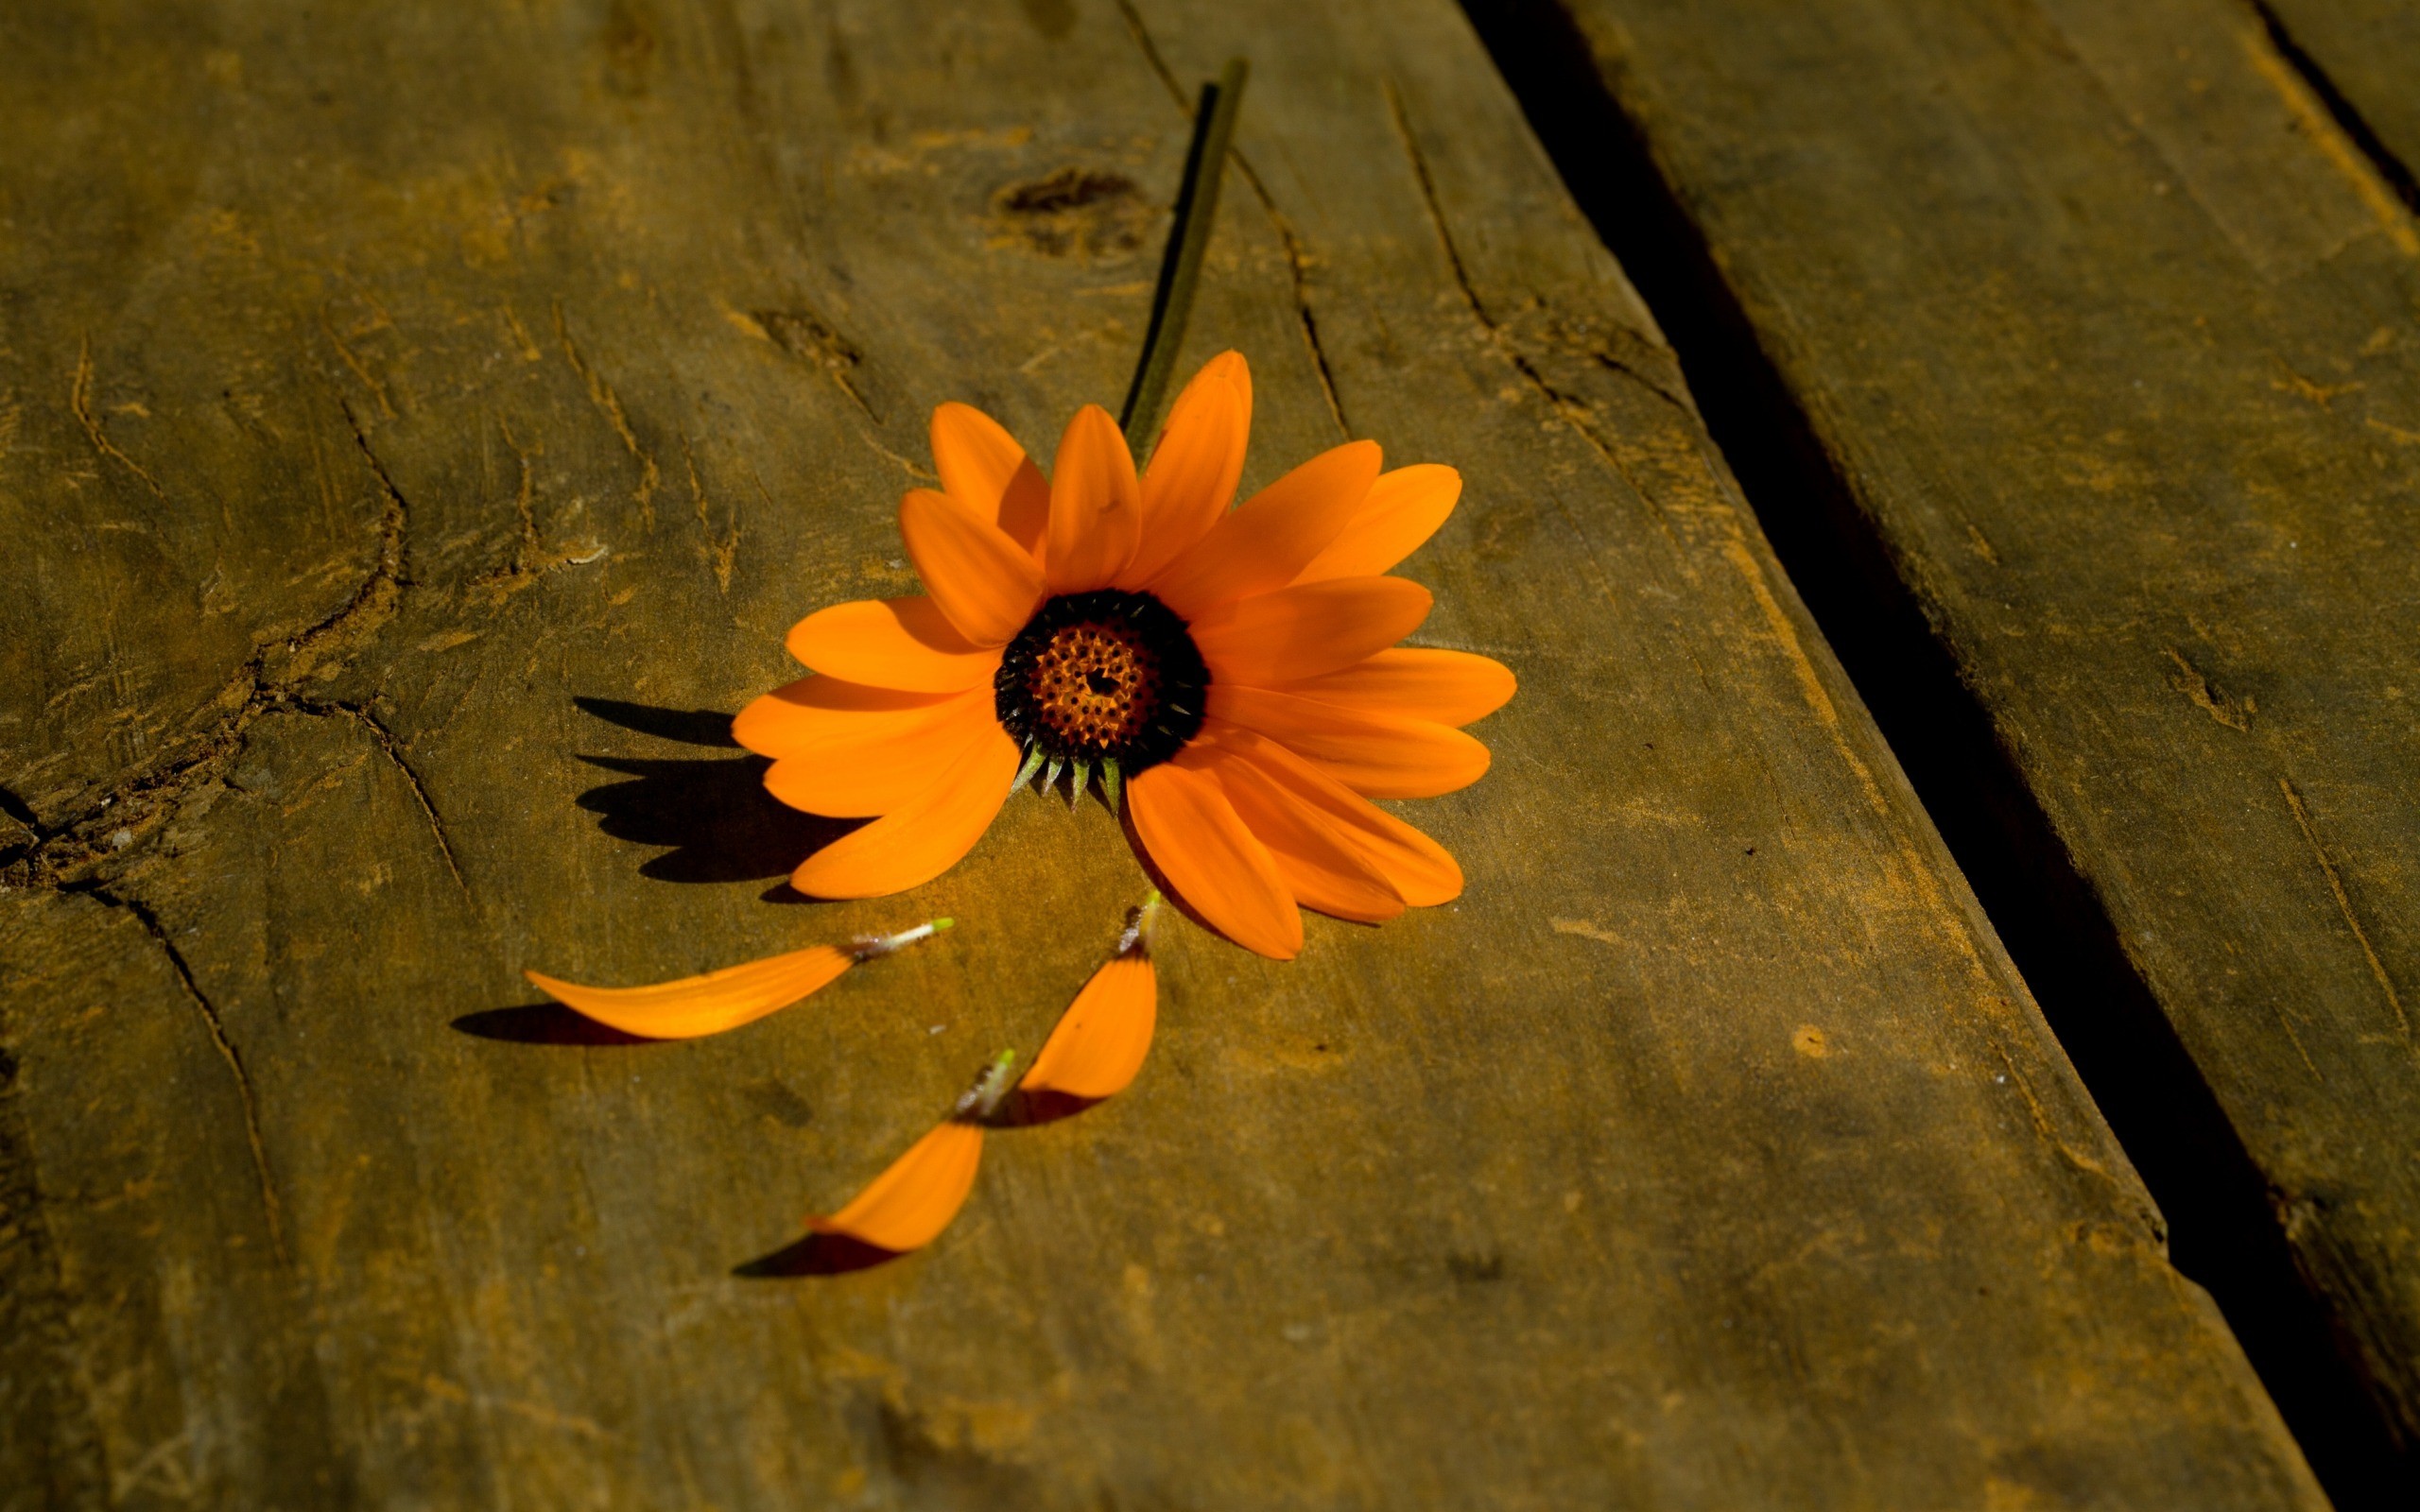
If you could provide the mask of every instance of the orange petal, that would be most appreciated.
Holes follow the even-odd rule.
[[[1357,514],[1340,534],[1293,579],[1300,582],[1384,574],[1409,556],[1429,539],[1455,508],[1462,483],[1455,469],[1434,464],[1418,464],[1384,473],[1372,485]]]
[[[945,491],[980,518],[990,521],[1030,554],[1038,554],[1048,513],[1048,486],[1023,448],[1002,426],[979,410],[962,404],[949,403],[937,407],[931,422],[932,453]]]
[[[1141,481],[1142,524],[1137,553],[1118,578],[1117,586],[1132,589],[1143,585],[1210,530],[1224,515],[1236,491],[1246,454],[1252,409],[1251,377],[1243,355],[1231,350],[1205,365],[1177,398]]]
[[[800,811],[838,817],[879,816],[902,809],[933,788],[969,747],[996,726],[992,691],[982,688],[902,714],[838,715],[846,723],[808,747],[785,754],[765,773],[764,785],[781,803]]]
[[[939,1235],[956,1216],[969,1194],[979,1165],[984,1131],[978,1125],[954,1120],[943,1122],[914,1143],[838,1212],[826,1217],[809,1217],[806,1225],[815,1231],[845,1237],[895,1253],[919,1249]]]
[[[1318,701],[1371,712],[1421,719],[1459,727],[1487,716],[1511,699],[1518,685],[1510,670],[1492,659],[1460,651],[1417,647],[1397,647],[1377,652],[1363,662],[1339,671],[1281,685],[1277,690]]]
[[[1111,958],[1094,973],[1059,1022],[1019,1086],[1022,1091],[1054,1092],[1096,1101],[1115,1094],[1130,1085],[1146,1057],[1156,1023],[1156,979],[1148,949],[1138,941],[1134,947]]]
[[[792,627],[786,641],[791,656],[817,672],[859,684],[908,692],[954,693],[989,683],[999,663],[999,648],[977,646],[965,639],[929,597],[845,602],[815,612]]]
[[[1430,837],[1369,801],[1311,763],[1269,737],[1221,719],[1206,719],[1198,743],[1221,747],[1247,762],[1293,803],[1317,815],[1335,832],[1354,844],[1409,904],[1433,907],[1461,895],[1464,876],[1450,853]]]
[[[1339,446],[1292,470],[1217,523],[1205,537],[1149,587],[1180,616],[1189,619],[1223,604],[1285,587],[1331,542],[1356,515],[1378,472],[1382,455],[1376,444],[1363,439]]]
[[[902,538],[930,597],[967,641],[979,645],[1004,645],[1023,627],[1042,595],[1042,573],[1029,553],[989,522],[948,494],[915,489],[903,497],[899,514]]]
[[[1341,919],[1373,924],[1396,918],[1404,912],[1407,903],[1384,874],[1314,809],[1294,801],[1287,791],[1245,759],[1215,747],[1210,769],[1240,818],[1270,851],[1298,903]]]
[[[1405,578],[1364,576],[1286,588],[1217,610],[1191,621],[1191,634],[1217,683],[1231,682],[1263,686],[1317,677],[1357,662],[1400,640],[1423,622],[1433,601],[1427,590]]]
[[[576,985],[527,970],[525,976],[544,992],[591,1019],[626,1033],[655,1039],[685,1039],[718,1033],[759,1019],[809,995],[848,971],[859,958],[856,953],[834,946],[818,946],[671,982],[628,988],[603,988]]]
[[[1126,783],[1130,813],[1144,850],[1185,902],[1215,927],[1240,945],[1275,959],[1291,959],[1303,945],[1301,921],[1289,889],[1269,850],[1245,825],[1210,774],[1200,768],[1206,759],[1189,751],[1144,771]]]
[[[1006,799],[1020,758],[1017,744],[995,723],[987,721],[986,727],[947,769],[912,800],[809,855],[792,873],[790,885],[800,892],[829,899],[880,896],[915,886],[942,873],[971,850]]]
[[[1136,552],[1140,523],[1140,489],[1127,444],[1114,419],[1098,405],[1086,405],[1074,417],[1063,435],[1053,468],[1046,566],[1048,589],[1054,593],[1080,593],[1103,588],[1115,579]]]
[[[1205,701],[1208,713],[1255,730],[1317,763],[1353,790],[1371,798],[1428,798],[1468,786],[1486,772],[1490,760],[1488,748],[1470,735],[1442,724],[1341,708],[1264,689],[1214,683]]]
[[[820,675],[810,675],[762,696],[745,707],[733,722],[733,736],[740,746],[757,754],[776,757],[801,752],[823,740],[856,728],[865,719],[910,721],[931,717],[956,696],[903,693],[893,689],[871,687]]]

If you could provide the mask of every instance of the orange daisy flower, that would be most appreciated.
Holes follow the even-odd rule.
[[[1372,923],[1459,896],[1461,872],[1443,848],[1368,799],[1426,797],[1461,789],[1487,770],[1488,748],[1461,730],[1509,700],[1515,679],[1495,661],[1455,651],[1395,647],[1431,608],[1426,589],[1385,574],[1443,524],[1461,490],[1452,469],[1424,464],[1383,472],[1376,444],[1351,441],[1303,464],[1232,510],[1252,417],[1249,369],[1234,352],[1208,363],[1181,394],[1142,473],[1108,412],[1086,405],[1065,429],[1048,480],[1004,428],[969,405],[942,404],[931,423],[941,490],[912,490],[900,506],[901,533],[929,596],[844,603],[809,615],[788,633],[787,649],[815,674],[755,700],[734,722],[740,744],[774,760],[765,783],[777,799],[804,811],[873,820],[804,860],[790,878],[798,891],[831,899],[888,895],[930,881],[971,850],[1014,787],[1040,770],[1049,786],[1063,769],[1125,810],[1137,844],[1184,903],[1232,939],[1272,958],[1291,958],[1303,944],[1297,905]]]

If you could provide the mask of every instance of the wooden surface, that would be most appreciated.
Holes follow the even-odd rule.
[[[2413,90],[2414,67],[2420,67],[2420,9],[2393,0],[2261,0],[2257,7],[2276,46],[2314,81],[2314,89],[2379,177],[2406,206],[2420,212],[2420,180],[2414,177],[2420,163],[2420,93]]]
[[[1841,532],[1912,607],[1906,628],[1942,652],[1943,678],[1893,730],[1985,716],[1979,747],[1944,764],[1941,790],[2003,809],[2044,885],[2071,873],[2088,902],[2021,958],[2072,1048],[2131,1143],[2120,1104],[2137,1108],[2147,1143],[2169,1141],[2198,1101],[2216,1110],[2206,1144],[2165,1150],[2181,1188],[2249,1162],[2238,1191],[2208,1195],[2248,1226],[2212,1239],[2247,1276],[2243,1326],[2277,1330],[2281,1361],[2331,1334],[2383,1449],[2411,1477],[2420,1417],[2420,660],[2409,628],[2420,578],[2420,222],[2257,13],[2224,0],[1848,3],[1815,7],[1645,0],[1569,0],[1580,39],[1536,8],[1500,32],[1514,55],[1584,57],[1618,112],[1570,152],[1634,139],[1669,192],[1744,342],[1806,425],[1811,466],[1750,484],[1761,509],[1807,521],[1835,481],[1847,510]],[[2388,7],[2281,4],[2287,26],[2335,11],[2317,57],[2370,56],[2341,93],[2378,106],[2377,135],[2405,136],[2416,49],[2384,57]],[[2114,936],[2110,976],[2067,971]],[[1987,769],[2004,762],[2019,791],[1995,795]],[[2152,1028],[2125,1022],[2144,989]]]
[[[1717,461],[1655,329],[1566,198],[1460,15],[1443,5],[770,7],[46,7],[0,20],[0,769],[15,835],[0,928],[0,1506],[2319,1507],[2311,1478],[2208,1299],[2166,1262],[2158,1221]],[[902,1148],[1001,1044],[1033,1045],[1112,939],[1141,878],[1106,816],[1020,798],[968,862],[908,898],[825,907],[763,898],[822,828],[769,806],[723,716],[791,672],[779,635],[818,604],[911,589],[892,524],[935,402],[978,401],[1040,446],[1080,402],[1121,393],[1143,323],[1194,83],[1240,48],[1256,67],[1192,344],[1248,352],[1259,399],[1250,484],[1349,434],[1463,470],[1464,506],[1411,571],[1439,593],[1424,639],[1497,655],[1523,677],[1478,787],[1409,809],[1462,857],[1468,897],[1374,931],[1313,919],[1302,960],[1274,966],[1181,923],[1164,936],[1160,1042],[1132,1091],[1074,1120],[994,1137],[971,1208],[929,1252],[845,1276],[738,1276]],[[549,1043],[518,969],[634,982],[946,913],[960,928],[739,1034],[673,1046]],[[2295,778],[2348,886],[2377,885],[2335,781]],[[2307,949],[2335,971],[2324,898]]]

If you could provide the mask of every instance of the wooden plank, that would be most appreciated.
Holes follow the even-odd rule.
[[[1564,196],[1459,14],[1443,5],[1029,4],[979,10],[614,4],[435,9],[193,5],[138,29],[66,7],[6,23],[7,200],[6,455],[8,782],[22,829],[0,924],[6,1504],[1667,1506],[2321,1506],[2313,1482],[2207,1298],[2167,1263],[2156,1218],[1720,467],[1656,331]],[[758,901],[819,832],[769,805],[717,717],[790,673],[779,636],[807,608],[911,587],[891,523],[934,402],[975,399],[1035,439],[1129,371],[1187,126],[1178,100],[1242,38],[1258,65],[1193,341],[1254,362],[1257,479],[1350,433],[1463,469],[1468,502],[1413,571],[1439,593],[1428,639],[1500,655],[1525,678],[1478,788],[1416,808],[1469,869],[1466,899],[1374,931],[1314,920],[1302,960],[1272,966],[1184,925],[1164,940],[1161,1042],[1134,1091],[1077,1119],[995,1137],[972,1207],[931,1251],[841,1277],[735,1276],[913,1137],[998,1044],[1034,1042],[1110,939],[1141,878],[1105,817],[1021,799],[967,863],[908,899],[806,908]],[[499,1043],[447,1025],[527,1001],[519,967],[639,981],[945,912],[959,930],[735,1036],[663,1046]]]
[[[2388,187],[2408,206],[2420,211],[2420,105],[2411,85],[2415,61],[2420,61],[2420,10],[2388,0],[2254,0],[2280,53],[2302,73]]]
[[[2252,11],[2214,0],[2112,7],[2055,0],[1941,6],[1911,0],[1823,7],[1576,0],[1482,9],[1494,40],[1575,171],[1618,157],[1640,170],[1589,189],[1601,224],[1634,221],[1657,194],[1669,197],[1668,284],[1744,413],[1804,428],[1800,451],[1743,439],[1752,497],[1839,575],[1824,620],[1871,638],[1887,729],[1937,747],[1917,779],[1938,812],[1965,809],[1991,900],[2069,1046],[2158,1194],[2193,1208],[2206,1272],[2304,1399],[2298,1431],[2372,1438],[2342,1452],[2410,1459],[2420,1439],[2420,925],[2419,654],[2397,627],[2420,595],[2419,226]]]

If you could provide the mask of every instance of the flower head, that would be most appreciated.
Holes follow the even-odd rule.
[[[1460,729],[1501,706],[1515,690],[1511,672],[1483,656],[1395,645],[1427,615],[1429,592],[1386,573],[1443,524],[1461,490],[1452,469],[1424,464],[1383,472],[1376,444],[1352,441],[1304,463],[1234,509],[1253,404],[1245,360],[1232,352],[1211,361],[1179,396],[1147,470],[1138,474],[1117,424],[1097,405],[1080,410],[1064,432],[1048,479],[1003,428],[968,405],[942,405],[931,427],[941,490],[911,490],[900,506],[901,532],[928,595],[842,604],[811,614],[789,632],[788,649],[815,674],[755,700],[734,724],[740,744],[774,759],[766,786],[794,808],[874,820],[805,859],[791,876],[798,890],[823,897],[880,896],[927,882],[969,852],[1022,777],[1073,771],[1080,792],[1097,773],[1113,805],[1122,797],[1137,842],[1184,902],[1239,944],[1281,959],[1301,949],[1300,906],[1371,922],[1458,896],[1461,873],[1443,848],[1368,799],[1434,796],[1465,786],[1487,770],[1488,749]]]

